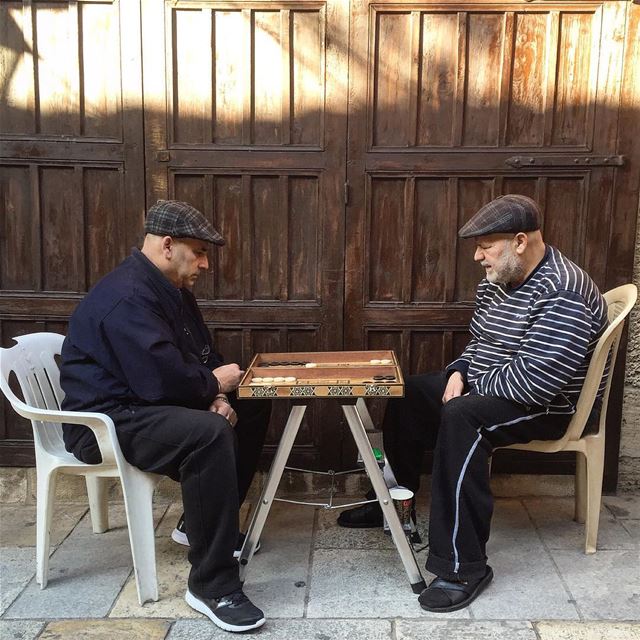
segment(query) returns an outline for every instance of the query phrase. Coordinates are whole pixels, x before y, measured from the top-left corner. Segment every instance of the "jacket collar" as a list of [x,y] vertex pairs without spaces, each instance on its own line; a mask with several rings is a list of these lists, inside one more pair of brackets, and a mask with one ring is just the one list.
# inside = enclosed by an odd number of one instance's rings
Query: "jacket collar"
[[137,248],[133,248],[131,256],[135,263],[141,267],[146,274],[156,285],[160,286],[165,293],[170,296],[171,300],[177,305],[182,306],[182,299],[181,290],[173,285],[159,269]]

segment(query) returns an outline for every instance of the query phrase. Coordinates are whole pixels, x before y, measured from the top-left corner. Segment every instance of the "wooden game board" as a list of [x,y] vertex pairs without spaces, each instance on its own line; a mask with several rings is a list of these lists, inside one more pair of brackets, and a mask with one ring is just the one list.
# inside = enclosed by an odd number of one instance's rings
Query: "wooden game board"
[[387,397],[404,395],[404,383],[395,353],[389,350],[368,351],[300,352],[288,353],[260,353],[255,355],[240,383],[238,390],[238,398],[250,398],[359,397]]

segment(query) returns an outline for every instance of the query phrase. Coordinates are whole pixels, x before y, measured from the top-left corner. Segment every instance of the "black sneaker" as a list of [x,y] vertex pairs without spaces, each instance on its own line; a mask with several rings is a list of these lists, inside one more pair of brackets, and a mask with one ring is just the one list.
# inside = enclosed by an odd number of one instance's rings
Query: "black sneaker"
[[[184,514],[183,514],[171,534],[171,538],[177,543],[186,546],[190,546],[186,532]],[[239,558],[246,534],[240,532],[237,544],[233,554],[234,558]],[[259,552],[261,546],[260,541],[258,541],[254,553],[254,554]]]
[[251,602],[241,588],[218,599],[209,599],[198,596],[188,589],[185,595],[185,600],[190,607],[206,616],[221,629],[232,632],[242,632],[261,627],[265,622],[264,613]]
[[372,502],[342,512],[337,519],[337,524],[342,527],[351,528],[375,528],[383,526],[383,516],[381,508],[378,502]]

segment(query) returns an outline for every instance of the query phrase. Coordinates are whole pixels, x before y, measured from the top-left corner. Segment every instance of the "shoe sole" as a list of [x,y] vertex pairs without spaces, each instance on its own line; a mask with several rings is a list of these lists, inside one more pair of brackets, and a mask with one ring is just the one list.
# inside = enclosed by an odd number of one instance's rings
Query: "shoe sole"
[[[172,540],[178,544],[189,547],[189,544],[187,535],[177,529],[174,529],[171,534]],[[233,557],[237,559],[240,557],[241,550],[237,548],[234,552]],[[255,549],[254,554],[259,553],[261,546],[260,542],[258,542]]]
[[493,570],[488,566],[488,571],[484,578],[479,582],[475,589],[466,600],[448,607],[438,608],[429,607],[420,603],[420,607],[424,610],[431,612],[442,613],[452,612],[466,607],[474,601],[487,587],[491,582],[493,578]]
[[217,626],[225,631],[236,632],[242,632],[254,629],[263,626],[266,620],[264,617],[252,624],[248,625],[231,625],[219,619],[211,609],[204,603],[193,595],[188,589],[185,595],[185,600],[191,608],[206,616]]

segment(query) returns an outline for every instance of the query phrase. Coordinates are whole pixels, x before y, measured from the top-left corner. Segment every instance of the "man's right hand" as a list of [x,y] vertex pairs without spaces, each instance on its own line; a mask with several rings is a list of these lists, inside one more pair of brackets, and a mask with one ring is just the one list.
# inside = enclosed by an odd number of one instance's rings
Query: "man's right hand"
[[219,367],[213,370],[212,373],[218,381],[219,389],[220,393],[227,393],[233,391],[237,388],[244,373],[235,362]]
[[450,375],[442,399],[443,405],[453,398],[461,396],[464,390],[464,381],[462,375],[459,371],[455,371]]

